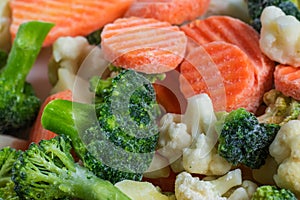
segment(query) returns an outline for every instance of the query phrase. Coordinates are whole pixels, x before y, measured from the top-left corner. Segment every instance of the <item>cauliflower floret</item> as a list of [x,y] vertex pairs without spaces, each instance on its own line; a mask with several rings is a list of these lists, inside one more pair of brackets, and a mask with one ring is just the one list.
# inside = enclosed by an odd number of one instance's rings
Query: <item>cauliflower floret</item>
[[0,3],[0,48],[5,51],[8,52],[11,47],[11,37],[9,29],[11,22],[11,11],[9,7],[9,0],[1,0]]
[[300,22],[295,17],[290,15],[286,15],[280,8],[273,6],[269,6],[264,9],[261,16],[262,28],[261,30],[260,47],[263,53],[265,54],[271,59],[280,63],[300,67]]
[[191,173],[195,173],[207,175],[223,175],[230,170],[231,166],[226,160],[217,154],[217,150],[215,146],[217,142],[217,134],[214,127],[214,124],[217,120],[213,109],[213,105],[211,100],[207,94],[203,93],[203,94],[196,95],[188,99],[187,108],[185,114],[181,115],[168,113],[161,118],[160,129],[159,148],[158,150],[159,154],[167,158],[173,171],[178,172],[185,170]]
[[280,187],[284,188],[289,189],[297,195],[300,195],[300,120],[291,120],[282,126],[269,148],[270,154],[275,160],[279,165],[277,172],[274,176],[274,180],[276,184]]
[[227,198],[221,196],[224,194],[230,189],[234,187],[242,184],[242,178],[240,169],[236,169],[229,172],[225,175],[214,180],[201,180],[197,177],[193,177],[190,173],[186,172],[182,172],[176,177],[175,184],[175,193],[176,199],[181,200],[199,200],[203,199],[216,200],[226,200]]
[[[87,80],[91,75],[96,74],[100,74],[99,69],[107,67],[108,62],[103,59],[103,55],[101,49],[89,44],[87,40],[83,36],[71,37],[60,37],[53,45],[53,55],[49,63],[49,80],[53,86],[51,93],[54,93],[68,89],[73,91],[74,82],[79,76],[85,80]],[[79,74],[79,68],[85,68],[81,70]]]
[[222,157],[218,154],[215,146],[215,142],[208,137],[204,134],[199,134],[196,139],[194,145],[190,147],[183,150],[183,166],[185,170],[191,173],[194,173],[208,175],[222,175],[229,171],[231,168],[231,164],[229,163]]
[[231,164],[218,154],[215,144],[217,143],[217,134],[214,127],[214,124],[217,120],[213,109],[213,105],[211,100],[207,94],[201,94],[188,99],[188,105],[186,113],[184,117],[183,116],[183,121],[186,121],[188,128],[191,132],[193,139],[192,145],[188,147],[183,149],[183,153],[182,158],[183,168],[187,171],[191,173],[195,173],[207,175],[222,175],[229,171],[231,167]]
[[162,118],[160,122],[161,126],[160,127],[160,136],[158,144],[159,144],[159,148],[158,152],[163,156],[167,158],[168,158],[169,162],[171,163],[177,160],[182,154],[182,149],[187,147],[191,145],[192,139],[191,135],[187,132],[187,128],[186,124],[182,123],[178,123],[178,120],[179,116],[175,114],[167,113]]
[[228,196],[228,200],[250,200],[252,196],[256,190],[258,186],[257,185],[257,184],[249,180],[244,180],[242,183],[241,187],[239,187],[233,191],[229,197]]

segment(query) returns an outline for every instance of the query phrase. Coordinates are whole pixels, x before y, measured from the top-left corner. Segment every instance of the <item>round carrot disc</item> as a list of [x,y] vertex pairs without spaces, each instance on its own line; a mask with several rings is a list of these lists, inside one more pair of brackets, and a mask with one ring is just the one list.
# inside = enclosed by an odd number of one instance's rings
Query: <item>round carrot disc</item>
[[10,30],[13,39],[14,38],[20,25],[25,22],[35,20],[51,22],[55,24],[47,36],[44,42],[43,46],[50,46],[57,38],[65,36],[77,36],[81,35],[84,36],[89,34],[92,32],[101,28],[105,25],[124,15],[126,11],[134,0],[100,0],[102,1],[94,0],[52,0],[11,0],[10,5],[12,12],[12,22]]
[[105,26],[101,34],[101,45],[105,58],[116,65],[124,68],[131,69],[148,74],[153,73],[161,73],[169,71],[176,68],[183,59],[185,53],[187,40],[185,35],[179,28],[168,23],[159,21],[151,18],[145,18],[131,17],[129,18],[119,18],[114,23],[108,24]]
[[148,18],[153,18],[157,19],[161,21],[166,21],[172,24],[181,24],[186,21],[193,20],[202,15],[206,12],[210,4],[210,0],[136,0],[130,7],[125,16],[129,17],[132,16]]
[[211,98],[213,102],[215,110],[219,111],[223,110],[230,111],[242,107],[246,108],[248,110],[252,110],[252,105],[246,105],[244,100],[249,99],[254,101],[258,101],[258,98],[251,96],[256,86],[256,75],[255,68],[247,55],[238,47],[229,43],[218,41],[215,42],[211,42],[191,49],[188,53],[186,58],[180,67],[181,73],[180,80],[181,90],[187,98],[188,97],[202,93],[207,93]]
[[275,89],[276,89],[284,94],[284,95],[289,96],[297,100],[300,100],[300,68],[287,65],[279,64],[275,69],[274,75],[274,79]]
[[[238,19],[232,17],[226,16],[211,16],[207,18],[202,20],[198,19],[191,22],[182,26],[181,25],[181,30],[185,32],[188,37],[192,39],[198,44],[200,45],[215,41],[222,41],[230,43],[236,45],[247,54],[254,66],[257,72],[257,80],[258,84],[255,91],[253,91],[252,95],[261,100],[252,102],[252,99],[246,100],[245,104],[252,104],[252,110],[254,113],[261,103],[264,93],[272,88],[273,84],[273,74],[275,65],[274,62],[264,55],[260,49],[259,42],[259,33],[249,25],[242,21]],[[257,105],[253,105],[254,102]]]

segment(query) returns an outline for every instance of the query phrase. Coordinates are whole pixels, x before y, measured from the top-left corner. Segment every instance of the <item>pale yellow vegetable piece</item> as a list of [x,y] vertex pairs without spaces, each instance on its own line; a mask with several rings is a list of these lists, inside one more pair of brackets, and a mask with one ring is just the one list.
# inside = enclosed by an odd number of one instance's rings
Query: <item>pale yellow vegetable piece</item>
[[154,186],[152,183],[148,182],[142,182],[130,180],[124,180],[115,184],[116,187],[118,188],[130,198],[133,200],[167,200],[174,199],[174,196],[169,196],[162,194],[159,188]]

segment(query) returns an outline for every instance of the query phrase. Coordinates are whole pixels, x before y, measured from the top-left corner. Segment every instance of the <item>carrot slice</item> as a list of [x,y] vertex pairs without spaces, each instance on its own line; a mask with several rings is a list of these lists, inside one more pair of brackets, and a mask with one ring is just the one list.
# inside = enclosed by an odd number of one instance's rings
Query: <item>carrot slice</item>
[[[232,17],[226,16],[212,16],[202,20],[195,20],[192,22],[180,27],[186,34],[188,36],[198,44],[205,44],[214,41],[224,41],[236,45],[242,49],[248,56],[251,60],[257,72],[257,80],[258,84],[257,89],[252,95],[260,99],[257,105],[253,105],[253,112],[257,109],[262,101],[263,95],[264,93],[272,88],[273,84],[273,75],[275,63],[262,53],[259,46],[259,33],[254,29],[250,26],[244,22],[238,19]],[[247,103],[253,103],[250,99]]]
[[157,19],[161,21],[166,21],[172,24],[181,24],[186,21],[193,20],[202,15],[206,12],[210,4],[210,0],[137,0],[131,5],[129,9],[124,16],[128,17],[132,16],[148,18],[153,18]]
[[58,37],[65,36],[76,36],[80,35],[84,36],[96,30],[101,28],[106,24],[124,15],[124,14],[134,0],[104,0],[100,1],[94,0],[92,1],[82,0],[13,0],[10,3],[12,11],[12,24],[10,30],[13,39],[14,38],[20,24],[27,21],[36,20],[51,22],[56,24],[45,40],[44,45],[45,46],[51,45]]
[[[256,77],[256,70],[253,64],[249,58],[238,46],[221,41],[217,41],[215,42],[211,42],[190,50],[187,55],[185,60],[181,65],[181,74],[180,79],[181,91],[185,94],[186,98],[195,94],[206,93],[211,97],[215,110],[218,111],[224,110],[229,111],[242,107],[246,108],[248,110],[253,110],[253,104],[246,104],[244,100],[249,99],[254,102],[260,101],[255,97],[251,95],[257,86]],[[208,58],[212,60],[204,59],[204,53],[206,53]]]
[[110,24],[107,24],[104,28],[101,35],[101,45],[105,58],[116,65],[119,66],[150,74],[151,73],[162,73],[176,68],[182,60],[185,52],[187,39],[185,35],[177,26],[173,26],[167,22],[162,22],[155,19],[149,18],[129,17],[131,18],[120,18]]
[[72,100],[72,94],[71,90],[66,90],[54,94],[47,97],[41,106],[37,117],[30,132],[29,139],[30,142],[33,142],[38,143],[40,140],[45,139],[50,139],[56,136],[56,134],[48,130],[44,129],[41,123],[41,119],[44,108],[49,102],[55,99],[59,99]]
[[297,100],[300,100],[300,69],[299,67],[295,67],[288,65],[279,64],[275,69],[274,75],[274,79],[275,89],[276,89],[284,94],[284,95],[289,96]]

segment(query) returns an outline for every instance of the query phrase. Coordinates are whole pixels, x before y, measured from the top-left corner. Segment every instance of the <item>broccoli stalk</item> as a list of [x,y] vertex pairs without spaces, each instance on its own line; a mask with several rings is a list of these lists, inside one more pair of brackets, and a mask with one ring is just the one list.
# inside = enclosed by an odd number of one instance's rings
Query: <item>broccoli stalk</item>
[[295,200],[297,199],[295,195],[290,190],[286,189],[281,189],[271,185],[263,185],[259,187],[258,187],[254,193],[251,199],[252,200],[259,200],[263,199],[276,200]]
[[158,140],[158,128],[156,123],[156,119],[158,112],[154,89],[151,83],[143,76],[132,70],[122,70],[117,76],[110,80],[106,81],[99,80],[98,84],[105,84],[105,87],[96,86],[95,89],[105,88],[107,92],[99,91],[95,92],[96,95],[94,100],[95,104],[78,103],[64,100],[55,100],[47,104],[45,108],[41,119],[43,127],[60,135],[67,135],[71,138],[73,146],[79,158],[83,161],[83,165],[93,172],[99,177],[115,183],[125,179],[137,180],[141,180],[143,174],[148,168],[152,160]]
[[234,165],[243,164],[253,169],[256,169],[263,165],[269,153],[268,149],[270,145],[274,139],[280,127],[279,125],[275,124],[270,124],[260,123],[255,115],[242,108],[232,111],[226,115],[225,114],[225,119],[221,119],[221,123],[217,123],[217,130],[219,130],[218,147],[218,151],[219,155],[225,158],[226,160]]
[[29,147],[16,161],[13,167],[12,179],[16,185],[15,190],[18,195],[23,199],[42,199],[47,200],[67,198],[77,198],[85,200],[117,199],[124,200],[130,199],[111,183],[95,176],[91,171],[75,162],[70,152],[71,148],[70,140],[66,137],[58,136],[49,140],[43,140],[38,144],[32,143]]
[[45,37],[53,26],[51,23],[33,21],[25,23],[20,26],[8,57],[7,63],[0,73],[0,97],[1,95],[0,104],[0,133],[8,133],[29,126],[34,120],[40,106],[40,100],[34,93],[32,86],[26,82],[26,78],[31,69],[42,46]]
[[5,147],[0,150],[0,199],[8,199],[15,200],[19,199],[17,195],[14,190],[14,186],[15,186],[12,180],[12,170],[14,162],[15,162],[21,153],[21,151],[19,151],[10,147]]

